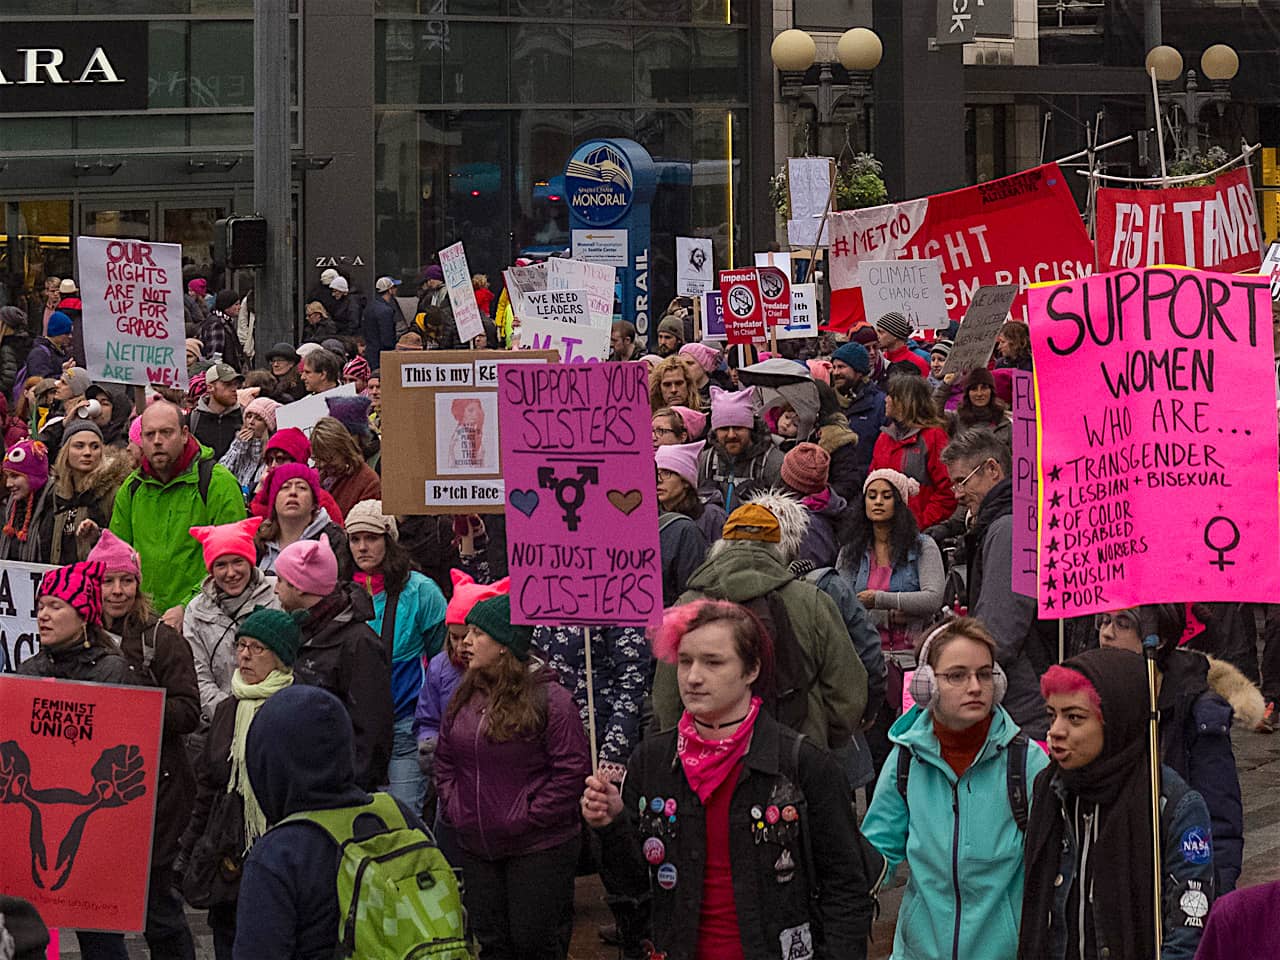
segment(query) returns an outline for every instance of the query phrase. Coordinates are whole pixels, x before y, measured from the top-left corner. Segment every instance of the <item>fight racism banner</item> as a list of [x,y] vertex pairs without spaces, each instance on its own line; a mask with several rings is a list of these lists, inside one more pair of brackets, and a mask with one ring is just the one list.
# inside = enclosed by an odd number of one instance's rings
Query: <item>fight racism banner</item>
[[1013,319],[1026,320],[1026,291],[1032,284],[1080,278],[1092,274],[1094,252],[1074,199],[1058,166],[1051,163],[1000,179],[925,198],[833,214],[830,231],[831,329],[844,330],[865,319],[859,266],[867,261],[937,258],[941,261],[944,303],[950,319],[960,321],[977,290],[984,285],[1017,284],[1020,292],[1012,308]]
[[1271,309],[1268,279],[1165,267],[1111,273],[1035,288],[1029,293],[1039,441],[1038,508],[1039,611],[1045,617],[1070,617],[1149,603],[1195,601],[1273,602],[1280,589],[1280,508],[1277,495],[1277,423],[1274,403]]
[[1258,216],[1248,166],[1219,175],[1212,185],[1140,190],[1103,188],[1097,192],[1096,238],[1096,265],[1098,272],[1170,264],[1229,273],[1258,271],[1262,257]]
[[112,931],[140,931],[144,928],[165,691],[159,688],[134,687],[4,675],[0,679],[0,829],[5,854],[0,857],[0,891],[30,900],[49,927]]

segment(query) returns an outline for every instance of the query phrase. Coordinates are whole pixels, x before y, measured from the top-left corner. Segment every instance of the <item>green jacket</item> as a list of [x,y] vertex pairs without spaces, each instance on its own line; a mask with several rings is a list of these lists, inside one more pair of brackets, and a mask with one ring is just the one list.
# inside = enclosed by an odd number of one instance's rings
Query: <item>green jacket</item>
[[[801,732],[828,749],[849,743],[861,722],[867,701],[867,675],[838,610],[831,598],[811,583],[796,579],[769,544],[747,541],[725,543],[689,577],[687,591],[678,600],[679,605],[707,597],[745,603],[774,591],[779,593],[795,638],[807,657],[812,679],[809,686],[807,719]],[[682,712],[674,665],[658,663],[652,693],[654,716],[661,730],[676,726]]]
[[188,533],[190,527],[231,523],[246,518],[243,494],[235,477],[222,465],[213,466],[206,502],[201,499],[198,484],[198,461],[213,458],[213,450],[201,445],[200,453],[185,470],[167,483],[136,470],[125,479],[116,496],[110,527],[113,533],[132,545],[140,554],[143,589],[151,595],[156,609],[162,612],[176,605],[185,605],[198,591],[207,573],[200,544]]
[[[894,745],[881,770],[874,798],[861,826],[864,836],[886,859],[890,875],[905,859],[911,870],[899,913],[891,960],[1007,960],[1017,953],[1024,884],[1024,836],[1015,823],[1008,796],[1007,747],[1019,730],[1005,709],[996,707],[988,737],[974,761],[958,780],[943,758],[930,713],[918,705],[896,720],[888,734]],[[1026,752],[1026,781],[1030,806],[1030,785],[1049,762],[1044,751],[1032,742]],[[905,748],[914,755],[904,801],[897,787],[898,755]]]

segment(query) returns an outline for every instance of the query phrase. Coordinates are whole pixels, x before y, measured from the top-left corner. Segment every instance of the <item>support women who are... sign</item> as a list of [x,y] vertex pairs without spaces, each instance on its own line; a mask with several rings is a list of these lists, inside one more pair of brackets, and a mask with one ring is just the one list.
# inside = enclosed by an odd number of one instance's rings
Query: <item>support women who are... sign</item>
[[661,623],[662,591],[654,458],[651,439],[647,368],[643,362],[599,364],[498,365],[498,412],[503,441],[502,473],[505,483],[507,536],[513,622],[525,624],[646,626]]
[[1196,601],[1273,601],[1280,587],[1280,508],[1277,496],[1277,439],[1269,282],[1266,278],[1162,267],[1120,271],[1031,289],[1029,296],[1040,444],[1038,466],[1038,594],[1040,615],[1051,618],[1075,616],[1146,603]]

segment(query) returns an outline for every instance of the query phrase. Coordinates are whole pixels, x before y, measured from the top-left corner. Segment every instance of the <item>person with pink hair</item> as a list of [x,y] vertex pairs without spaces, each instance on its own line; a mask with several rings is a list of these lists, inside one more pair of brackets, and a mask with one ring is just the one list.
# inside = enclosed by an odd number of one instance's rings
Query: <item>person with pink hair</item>
[[[652,640],[655,656],[676,666],[684,710],[676,728],[643,741],[632,756],[622,788],[593,774],[580,801],[585,821],[602,831],[603,856],[632,897],[651,897],[653,956],[738,958],[774,955],[782,943],[782,955],[865,958],[872,908],[858,830],[840,766],[822,747],[779,724],[764,706],[772,700],[773,650],[770,634],[748,609],[728,601],[703,600],[669,610]],[[741,890],[776,890],[776,896],[739,903]],[[730,827],[730,811],[750,814],[749,830]]]

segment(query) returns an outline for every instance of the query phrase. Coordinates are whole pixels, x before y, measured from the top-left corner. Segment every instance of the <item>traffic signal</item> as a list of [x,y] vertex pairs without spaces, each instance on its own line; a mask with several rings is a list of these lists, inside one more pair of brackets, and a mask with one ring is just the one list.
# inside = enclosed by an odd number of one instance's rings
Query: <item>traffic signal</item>
[[214,260],[217,265],[233,268],[264,266],[267,256],[267,224],[266,219],[258,216],[233,216],[216,220],[214,235]]

